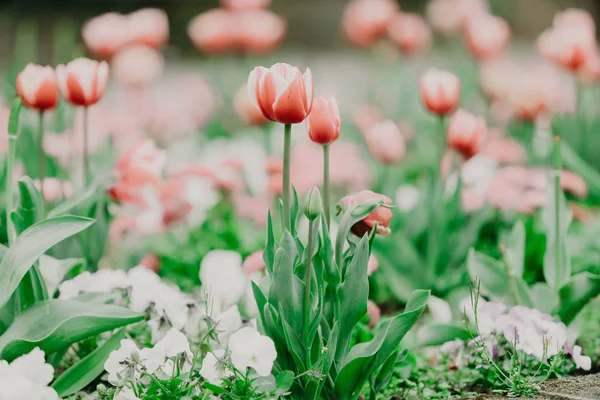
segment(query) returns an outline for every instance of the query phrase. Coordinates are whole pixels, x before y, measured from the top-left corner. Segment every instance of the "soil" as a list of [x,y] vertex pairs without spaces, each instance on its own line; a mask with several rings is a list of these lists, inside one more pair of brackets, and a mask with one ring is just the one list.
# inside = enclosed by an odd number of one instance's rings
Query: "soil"
[[[528,400],[600,400],[600,374],[596,374],[567,378],[563,379],[551,380],[542,385],[542,388],[535,397]],[[501,396],[482,395],[471,399],[482,400],[498,400],[508,398]]]

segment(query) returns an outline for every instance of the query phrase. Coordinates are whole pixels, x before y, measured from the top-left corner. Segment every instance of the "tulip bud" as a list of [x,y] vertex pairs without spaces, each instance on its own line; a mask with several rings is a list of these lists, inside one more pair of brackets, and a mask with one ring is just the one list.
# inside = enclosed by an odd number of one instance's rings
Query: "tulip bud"
[[339,203],[339,209],[350,209],[353,214],[360,214],[364,213],[363,207],[370,209],[375,205],[380,204],[373,211],[364,218],[353,225],[351,231],[356,235],[360,237],[367,233],[370,234],[375,227],[377,233],[385,237],[391,233],[390,226],[390,221],[393,215],[390,209],[393,207],[391,199],[384,195],[367,190],[361,192],[342,198]]
[[398,13],[392,20],[388,27],[388,35],[391,40],[399,49],[404,54],[410,56],[427,50],[431,44],[431,32],[429,27],[422,17],[416,14],[410,13]]
[[406,145],[405,140],[397,125],[393,121],[387,120],[373,126],[366,131],[364,136],[368,148],[373,157],[383,163],[388,164],[396,163],[402,160],[406,153]]
[[70,62],[66,65],[59,65],[56,69],[57,78],[60,89],[66,100],[72,104],[87,107],[95,104],[100,100],[104,93],[108,83],[109,68],[107,62],[100,62],[85,58],[79,58]]
[[474,156],[480,149],[485,139],[487,132],[487,125],[484,117],[478,117],[462,109],[456,112],[450,120],[447,133],[447,138],[448,144],[451,148],[460,153],[466,158]]
[[458,104],[460,99],[460,81],[457,76],[449,72],[433,69],[431,69],[421,76],[420,83],[420,91],[422,102],[429,111],[440,116],[445,116],[454,110]]
[[488,14],[482,14],[469,19],[465,26],[465,41],[472,55],[479,60],[486,61],[496,58],[501,55],[509,43],[510,33],[510,29],[506,21],[499,17]]
[[308,124],[308,131],[310,139],[317,144],[328,145],[335,141],[339,137],[341,128],[341,119],[339,109],[336,101],[334,97],[321,96],[314,101],[312,110],[307,120]]
[[323,206],[319,189],[317,187],[313,186],[306,195],[304,209],[305,216],[311,221],[315,220],[323,211]]

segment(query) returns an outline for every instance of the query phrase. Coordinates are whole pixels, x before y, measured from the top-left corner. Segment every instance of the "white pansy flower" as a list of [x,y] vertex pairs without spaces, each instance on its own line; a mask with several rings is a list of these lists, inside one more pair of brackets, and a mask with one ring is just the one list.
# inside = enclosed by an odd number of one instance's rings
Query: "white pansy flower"
[[34,348],[31,352],[16,359],[10,365],[7,361],[0,360],[0,399],[5,400],[21,400],[25,399],[46,400],[59,400],[58,395],[54,389],[48,386],[54,377],[54,371],[53,367],[45,362],[44,352],[38,348]]
[[251,327],[245,327],[234,333],[229,340],[229,349],[231,353],[231,360],[233,365],[240,371],[245,372],[247,368],[253,368],[259,376],[268,376],[271,372],[275,360],[277,355],[274,343],[271,338],[262,335],[255,329]]
[[191,365],[191,361],[193,357],[187,337],[175,328],[171,328],[157,344],[152,348],[145,348],[140,351],[140,361],[145,367],[147,372],[151,374],[156,374],[159,372],[164,377],[169,378],[175,370],[174,358],[183,356],[185,360],[181,370],[183,372],[189,372]]
[[219,344],[226,346],[230,338],[233,333],[241,328],[243,323],[241,315],[237,306],[234,305],[219,315],[218,317],[214,318],[216,325],[215,330],[218,334],[219,340]]
[[185,358],[190,362],[193,356],[193,355],[190,349],[188,338],[181,332],[175,328],[171,328],[167,333],[164,338],[155,345],[154,348],[159,348],[163,352],[165,356],[170,358],[182,355],[185,355]]
[[452,322],[452,314],[450,305],[445,301],[439,298],[434,296],[430,296],[428,303],[428,309],[435,323],[448,324]]
[[123,339],[120,343],[120,348],[110,353],[108,358],[104,364],[104,368],[109,374],[108,381],[116,386],[119,382],[128,380],[136,373],[136,369],[132,364],[132,354],[139,354],[139,349],[135,343],[129,339]]
[[204,359],[199,373],[206,381],[212,384],[217,385],[221,384],[221,379],[226,376],[227,372],[226,366],[222,361],[225,355],[225,351],[221,349],[211,352],[207,353]]
[[214,250],[205,255],[200,266],[200,279],[212,307],[218,311],[226,308],[237,303],[245,293],[248,285],[248,277],[243,273],[242,258],[240,254],[234,251]]
[[93,274],[87,271],[75,277],[74,279],[63,282],[59,287],[60,293],[60,299],[66,300],[74,298],[83,293],[107,293],[117,289],[123,289],[130,286],[129,280],[126,272],[122,270],[101,270]]
[[406,212],[414,209],[417,205],[421,196],[421,192],[419,188],[413,185],[406,184],[399,186],[396,192],[395,204],[399,209]]
[[115,395],[113,400],[142,400],[136,396],[132,389],[126,386],[118,390],[118,391]]
[[572,356],[577,368],[582,369],[588,372],[591,368],[591,359],[589,356],[585,356],[582,354],[582,350],[581,346],[577,345],[573,347]]

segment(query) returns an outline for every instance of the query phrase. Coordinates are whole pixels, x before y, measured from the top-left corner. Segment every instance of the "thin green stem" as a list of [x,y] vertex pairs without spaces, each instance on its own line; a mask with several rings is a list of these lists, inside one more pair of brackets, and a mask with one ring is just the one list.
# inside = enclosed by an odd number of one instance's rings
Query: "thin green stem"
[[6,171],[6,218],[8,242],[9,246],[13,243],[16,237],[16,231],[11,219],[11,213],[13,209],[13,167],[16,155],[17,137],[15,136],[9,135],[9,148]]
[[323,146],[324,165],[323,188],[324,211],[325,215],[325,219],[328,231],[330,227],[331,214],[330,191],[330,184],[329,161],[329,145]]
[[[307,257],[306,261],[304,283],[305,283],[304,304],[304,341],[308,340],[310,324],[310,309],[311,303],[310,298],[312,271],[312,253],[314,230],[314,221],[309,221],[309,226],[307,248]],[[306,369],[310,368],[310,352],[306,351]],[[310,344],[305,342],[308,350]]]
[[40,182],[40,191],[42,199],[45,199],[44,193],[44,189],[45,171],[46,161],[45,154],[43,146],[44,128],[44,112],[40,111],[38,116],[39,116],[38,134],[37,138],[38,142],[38,178]]
[[554,194],[555,229],[554,247],[555,249],[555,267],[558,271],[562,270],[561,259],[560,232],[560,206],[561,194],[560,175],[562,167],[561,163],[560,140],[560,136],[554,136],[553,145],[553,164]]
[[88,111],[89,109],[86,105],[83,109],[83,181],[82,190],[85,188],[88,181],[89,165],[89,159],[88,136]]
[[283,204],[283,224],[284,230],[291,231],[291,218],[290,201],[291,189],[290,185],[291,161],[291,124],[285,124],[284,131],[284,143],[283,166],[283,186],[282,190]]

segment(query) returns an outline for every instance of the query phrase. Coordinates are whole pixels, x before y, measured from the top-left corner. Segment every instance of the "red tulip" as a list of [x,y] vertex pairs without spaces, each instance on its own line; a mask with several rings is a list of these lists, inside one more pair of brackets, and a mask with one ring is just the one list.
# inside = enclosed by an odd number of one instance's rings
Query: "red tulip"
[[87,49],[93,56],[105,59],[110,59],[116,52],[129,43],[130,39],[128,18],[122,14],[114,13],[105,13],[91,19],[85,23],[82,29],[82,39]]
[[420,91],[422,102],[429,111],[435,114],[442,116],[446,115],[453,111],[458,105],[460,98],[460,81],[457,76],[449,72],[433,69],[431,69],[421,76],[420,83]]
[[227,52],[233,49],[235,45],[237,28],[235,14],[222,9],[214,9],[205,12],[195,17],[189,24],[187,30],[188,35],[194,45],[199,51],[210,54]]
[[469,19],[465,25],[465,41],[472,55],[479,60],[486,61],[496,58],[501,55],[508,45],[510,36],[510,29],[506,21],[499,17],[494,16],[490,14],[480,14]]
[[146,8],[133,12],[128,15],[129,31],[129,35],[130,43],[135,44],[141,44],[158,49],[162,47],[167,43],[169,36],[169,23],[167,14],[162,10],[154,8]]
[[354,234],[360,237],[367,233],[371,232],[373,228],[377,225],[376,233],[385,236],[391,234],[390,225],[390,221],[392,217],[392,212],[388,207],[392,205],[392,201],[387,196],[373,192],[369,190],[363,190],[361,192],[342,198],[339,203],[342,208],[349,209],[355,208],[358,205],[370,202],[381,201],[382,205],[362,220],[356,223],[351,229]]
[[357,47],[368,47],[381,38],[386,34],[389,23],[393,17],[399,10],[397,3],[393,0],[350,0],[343,15],[342,28],[346,39]]
[[267,8],[270,4],[272,0],[220,0],[223,7],[228,9],[232,11],[246,11]]
[[487,125],[484,117],[478,117],[464,110],[460,109],[451,118],[448,126],[447,137],[448,145],[454,150],[460,153],[467,159],[478,153],[482,146],[487,134]]
[[307,120],[309,138],[314,142],[323,145],[328,145],[337,140],[340,134],[341,126],[341,119],[339,109],[336,101],[334,97],[321,96],[314,101],[312,110]]
[[248,89],[250,98],[267,119],[285,124],[299,123],[305,120],[312,108],[313,100],[313,83],[311,70],[307,68],[303,75],[298,68],[284,63],[278,63],[269,68],[257,67],[250,73],[248,81]]
[[257,10],[236,13],[236,29],[237,33],[236,46],[240,51],[256,53],[267,53],[276,49],[283,40],[286,30],[286,24],[283,18],[267,10]]
[[368,148],[373,157],[383,163],[388,164],[396,163],[402,160],[406,153],[406,146],[404,138],[397,125],[392,120],[386,120],[382,122],[374,125],[365,132],[364,137]]
[[22,98],[24,104],[28,107],[37,109],[43,111],[55,108],[58,100],[58,89],[55,72],[53,68],[49,66],[43,66],[29,63],[24,70],[19,73],[16,80],[16,86],[18,95]]
[[106,62],[100,62],[84,58],[79,58],[70,62],[66,65],[59,65],[56,70],[58,83],[61,91],[66,100],[74,105],[85,106],[90,106],[97,103],[103,95],[106,89],[108,82],[109,68]]
[[431,46],[431,32],[429,27],[420,15],[409,13],[398,13],[391,21],[388,26],[388,35],[394,44],[399,48],[401,52],[407,55],[411,55],[426,51]]

